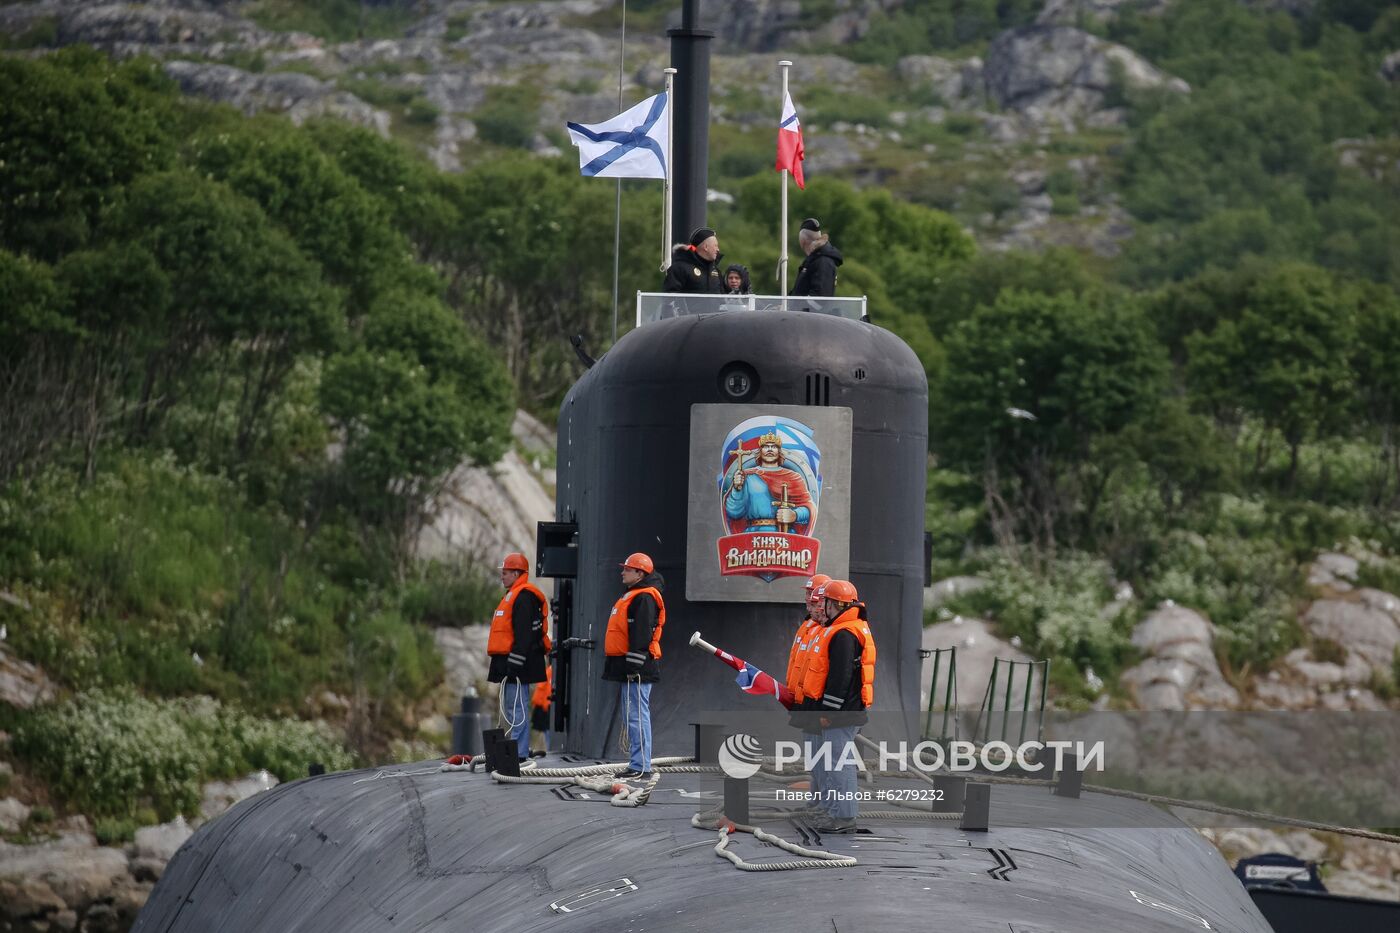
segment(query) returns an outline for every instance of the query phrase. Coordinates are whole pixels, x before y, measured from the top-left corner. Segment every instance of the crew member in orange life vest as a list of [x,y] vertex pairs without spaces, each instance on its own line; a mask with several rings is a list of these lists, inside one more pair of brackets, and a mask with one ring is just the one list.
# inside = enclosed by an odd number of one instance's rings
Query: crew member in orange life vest
[[541,733],[542,737],[542,747],[544,754],[549,751],[551,740],[550,707],[553,699],[551,670],[547,665],[544,680],[537,684],[531,697],[532,717],[531,725],[533,731]]
[[488,681],[501,684],[500,728],[507,730],[517,743],[518,756],[523,761],[529,757],[530,723],[530,696],[532,685],[545,680],[545,657],[551,646],[548,633],[548,602],[543,593],[528,580],[528,561],[522,553],[512,553],[505,556],[500,567],[501,584],[507,589],[492,617],[487,649],[490,660]]
[[855,586],[850,581],[833,580],[818,588],[817,594],[824,599],[823,626],[808,646],[806,664],[802,677],[802,710],[815,717],[820,728],[820,746],[815,757],[830,766],[823,779],[824,801],[828,816],[814,824],[819,833],[853,833],[856,829],[858,768],[856,764],[855,736],[868,719],[866,711],[873,705],[876,649],[863,604],[859,602]]
[[621,565],[621,580],[627,591],[616,602],[610,614],[605,637],[605,663],[602,679],[621,682],[619,709],[623,712],[630,753],[629,768],[618,773],[620,778],[650,780],[652,739],[649,703],[652,685],[660,679],[661,636],[666,619],[663,597],[664,579],[655,571],[651,557],[642,553],[633,553]]
[[[802,681],[807,659],[806,651],[824,621],[824,600],[817,595],[817,590],[832,579],[824,574],[814,574],[804,585],[806,613],[797,630],[790,651],[786,680],[787,687],[794,695],[794,709],[800,708]],[[803,729],[805,756],[809,766],[811,790],[815,795],[813,804],[803,809],[813,815],[825,815],[824,798],[824,781],[825,773],[816,760],[816,749],[820,739],[819,728],[802,721],[804,716],[796,715],[792,724]]]

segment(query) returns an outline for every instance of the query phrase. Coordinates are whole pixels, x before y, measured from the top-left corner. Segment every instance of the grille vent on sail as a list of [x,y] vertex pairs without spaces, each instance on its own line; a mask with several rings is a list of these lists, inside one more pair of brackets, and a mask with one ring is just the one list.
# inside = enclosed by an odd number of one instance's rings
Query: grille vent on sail
[[805,375],[805,404],[811,406],[828,406],[830,402],[830,376],[814,372]]

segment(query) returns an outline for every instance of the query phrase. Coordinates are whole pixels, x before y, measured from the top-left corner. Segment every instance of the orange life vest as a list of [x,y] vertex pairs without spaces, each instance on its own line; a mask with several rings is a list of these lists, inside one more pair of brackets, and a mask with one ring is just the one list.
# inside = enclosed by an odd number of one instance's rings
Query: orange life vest
[[536,709],[548,710],[551,702],[552,684],[552,669],[547,667],[545,680],[536,685],[531,698],[532,707]]
[[830,663],[829,650],[831,640],[838,632],[849,631],[856,637],[861,649],[859,657],[861,684],[861,698],[866,708],[873,706],[876,659],[875,642],[867,621],[859,617],[859,606],[852,606],[830,624],[820,629],[806,652],[807,662],[803,675],[802,694],[805,698],[821,699],[824,695]]
[[[549,603],[542,591],[531,583],[522,575],[506,593],[498,605],[492,618],[487,648],[488,655],[510,655],[514,640],[513,615],[513,603],[521,591],[528,591],[534,594],[541,604],[544,650],[549,651],[552,647],[549,635]],[[530,646],[521,646],[520,653],[528,651]]]
[[821,624],[807,616],[802,622],[796,632],[790,651],[786,680],[786,684],[793,693],[796,700],[803,699],[802,691],[803,677],[807,664],[807,649],[816,631],[821,628]]
[[659,659],[661,655],[660,641],[666,618],[665,606],[660,592],[655,587],[642,587],[628,590],[614,605],[610,614],[605,637],[605,656],[616,657],[628,655],[629,637],[628,609],[632,600],[642,594],[649,594],[655,601],[658,608],[657,621],[649,647],[650,656]]

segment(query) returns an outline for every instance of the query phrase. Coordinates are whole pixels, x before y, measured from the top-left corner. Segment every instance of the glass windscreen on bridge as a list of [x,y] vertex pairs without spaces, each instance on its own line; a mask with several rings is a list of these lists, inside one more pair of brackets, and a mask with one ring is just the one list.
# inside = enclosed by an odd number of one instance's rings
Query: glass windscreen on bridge
[[660,320],[684,316],[741,311],[792,311],[827,314],[858,321],[867,319],[867,302],[864,296],[852,298],[821,298],[742,294],[727,295],[637,292],[636,322],[638,326]]

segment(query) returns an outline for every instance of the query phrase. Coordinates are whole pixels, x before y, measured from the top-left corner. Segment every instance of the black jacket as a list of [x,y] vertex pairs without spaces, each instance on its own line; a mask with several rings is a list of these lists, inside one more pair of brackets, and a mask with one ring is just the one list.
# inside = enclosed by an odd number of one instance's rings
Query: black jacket
[[[649,647],[659,616],[659,607],[654,599],[647,594],[636,597],[629,603],[628,610],[629,640],[628,651],[634,655],[644,656],[645,660],[639,665],[630,662],[626,656],[605,657],[603,680],[624,682],[630,676],[640,675],[641,682],[654,683],[660,681],[660,659],[651,657],[649,653]],[[664,594],[664,580],[658,572],[652,572],[630,589],[653,587]]]
[[842,253],[828,242],[820,246],[806,256],[800,268],[792,290],[790,294],[794,296],[831,297],[835,295],[837,280],[837,267],[843,263]]
[[[491,655],[487,681],[501,683],[506,677],[517,678],[523,683],[538,683],[544,681],[546,663],[543,639],[543,618],[544,608],[534,594],[524,589],[515,598],[512,608],[512,625],[514,638],[509,655]],[[512,655],[522,662],[511,666]]]
[[712,262],[702,259],[694,248],[686,245],[678,245],[673,249],[672,262],[665,275],[663,282],[663,291],[670,292],[700,294],[722,294],[726,291],[720,265],[722,253]]
[[[825,698],[809,698],[804,700],[792,717],[793,724],[810,732],[821,731],[820,718],[826,717],[835,728],[866,724],[868,718],[861,694],[860,664],[862,653],[860,642],[852,632],[842,631],[832,637],[828,646],[829,665],[825,688]],[[863,619],[865,610],[862,606],[861,613]]]

